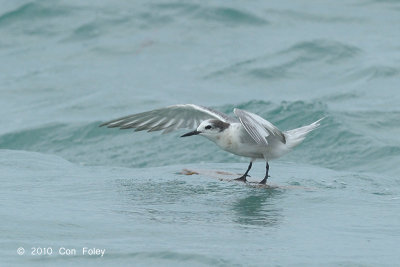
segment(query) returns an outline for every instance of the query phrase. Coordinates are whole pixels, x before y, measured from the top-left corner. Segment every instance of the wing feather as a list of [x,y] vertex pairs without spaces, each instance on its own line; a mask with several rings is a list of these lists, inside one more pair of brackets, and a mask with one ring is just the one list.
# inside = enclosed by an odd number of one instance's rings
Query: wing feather
[[150,132],[163,130],[163,133],[167,133],[182,128],[188,128],[192,129],[197,127],[202,121],[209,119],[217,119],[228,123],[231,122],[237,122],[237,120],[221,112],[202,106],[191,104],[179,104],[136,114],[123,117],[101,124],[100,126],[106,126],[110,128],[117,127],[123,129],[134,129],[137,131],[147,130]]
[[276,126],[259,116],[253,113],[246,111],[238,109],[234,109],[234,113],[239,119],[244,128],[253,139],[256,143],[264,146],[268,145],[267,137],[271,135],[277,138],[283,143],[287,143],[284,135]]

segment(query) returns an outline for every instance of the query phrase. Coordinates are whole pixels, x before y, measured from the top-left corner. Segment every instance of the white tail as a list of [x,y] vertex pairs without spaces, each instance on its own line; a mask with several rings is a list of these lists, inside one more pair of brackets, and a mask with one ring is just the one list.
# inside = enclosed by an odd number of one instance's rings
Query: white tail
[[284,132],[286,139],[286,144],[289,149],[293,148],[301,143],[305,138],[308,133],[315,129],[320,125],[319,122],[325,118],[322,118],[310,124],[302,127],[287,131]]

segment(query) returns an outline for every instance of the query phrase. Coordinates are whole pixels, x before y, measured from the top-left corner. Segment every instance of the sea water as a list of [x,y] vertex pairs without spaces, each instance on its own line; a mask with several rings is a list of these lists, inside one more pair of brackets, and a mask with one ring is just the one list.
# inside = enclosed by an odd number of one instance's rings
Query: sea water
[[[101,265],[150,266],[397,266],[400,262],[400,91],[400,3],[396,1],[360,0],[344,1],[137,1],[17,0],[1,1],[0,14],[0,265],[57,266],[97,266]],[[253,187],[200,175],[185,176],[180,173],[183,168],[229,171],[240,174],[247,170],[248,160],[219,150],[214,144],[201,137],[180,138],[185,129],[167,135],[97,127],[106,120],[178,103],[192,103],[209,106],[232,115],[233,108],[238,107],[258,114],[284,130],[303,126],[325,116],[320,127],[288,155],[270,163],[270,183],[278,187],[267,189]],[[262,180],[266,163],[254,163],[250,174],[253,181]]]

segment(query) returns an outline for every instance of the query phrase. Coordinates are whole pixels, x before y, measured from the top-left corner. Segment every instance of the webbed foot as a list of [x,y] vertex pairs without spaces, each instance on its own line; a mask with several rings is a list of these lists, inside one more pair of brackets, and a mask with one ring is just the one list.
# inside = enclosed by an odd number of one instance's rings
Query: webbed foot
[[234,179],[236,181],[247,182],[247,178],[246,180],[247,175],[244,175],[238,178]]

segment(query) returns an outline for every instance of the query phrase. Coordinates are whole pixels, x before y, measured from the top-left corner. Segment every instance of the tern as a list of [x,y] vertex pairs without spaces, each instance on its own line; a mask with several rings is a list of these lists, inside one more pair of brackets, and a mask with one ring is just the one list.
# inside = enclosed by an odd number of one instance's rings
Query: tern
[[135,131],[147,130],[149,132],[163,130],[164,134],[182,128],[196,129],[181,136],[185,137],[197,135],[203,136],[213,142],[222,149],[233,154],[251,159],[247,169],[243,175],[235,180],[246,182],[246,179],[254,161],[258,159],[262,159],[266,161],[266,174],[260,184],[266,184],[269,174],[269,161],[276,159],[284,155],[303,141],[308,133],[317,128],[322,118],[308,125],[288,131],[282,131],[268,121],[253,113],[236,108],[233,111],[237,118],[232,117],[211,108],[193,104],[179,104],[127,116],[103,123],[100,127],[105,126],[112,128],[117,127],[121,129],[135,129]]

